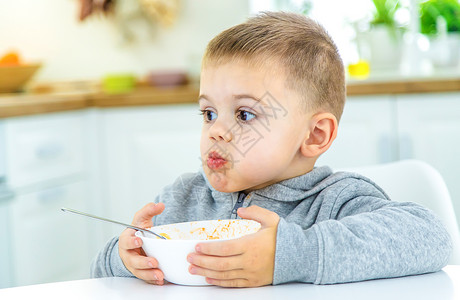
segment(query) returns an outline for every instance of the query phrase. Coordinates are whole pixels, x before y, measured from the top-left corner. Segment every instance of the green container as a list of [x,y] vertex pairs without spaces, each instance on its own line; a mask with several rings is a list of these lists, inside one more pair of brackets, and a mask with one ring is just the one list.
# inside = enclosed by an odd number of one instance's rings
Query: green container
[[135,76],[131,74],[109,74],[103,78],[102,87],[104,92],[108,94],[121,94],[130,92],[134,89],[136,80]]

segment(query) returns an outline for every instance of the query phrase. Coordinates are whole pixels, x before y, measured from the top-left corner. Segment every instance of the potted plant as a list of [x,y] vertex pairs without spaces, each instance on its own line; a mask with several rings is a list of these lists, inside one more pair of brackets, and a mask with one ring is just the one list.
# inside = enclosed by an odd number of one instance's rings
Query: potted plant
[[373,16],[369,23],[369,31],[359,34],[361,39],[360,43],[364,43],[368,45],[368,55],[371,69],[390,69],[397,70],[400,65],[402,53],[402,28],[398,23],[395,18],[396,13],[401,7],[399,0],[372,0],[375,10]]
[[438,34],[438,27],[439,18],[443,18],[446,23],[446,28],[445,28],[447,32],[453,32],[457,33],[460,32],[460,3],[456,0],[431,0],[420,3],[420,17],[421,33],[428,35],[434,35]]
[[395,15],[396,11],[400,8],[399,0],[372,0],[375,8],[374,17],[372,21],[371,20],[371,25],[376,26],[382,25],[386,26],[389,30],[394,32],[397,26],[395,19]]
[[460,3],[456,0],[428,0],[420,4],[420,27],[421,33],[426,35],[430,41],[430,48],[431,60],[435,66],[442,67],[457,66],[459,62],[460,48]]

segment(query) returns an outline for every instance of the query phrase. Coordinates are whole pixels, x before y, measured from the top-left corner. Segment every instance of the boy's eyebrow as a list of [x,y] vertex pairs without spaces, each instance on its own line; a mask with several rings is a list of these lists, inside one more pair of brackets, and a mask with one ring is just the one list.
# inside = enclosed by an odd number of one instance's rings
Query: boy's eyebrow
[[[249,94],[239,94],[237,95],[233,95],[233,97],[235,100],[244,99],[251,99],[257,102],[260,102],[261,100],[261,99]],[[201,102],[199,101],[204,100],[211,101],[209,97],[205,94],[200,94],[198,98],[198,102]]]
[[208,96],[204,94],[200,94],[198,98],[198,102],[200,102],[202,100],[206,100],[210,101]]
[[257,102],[260,102],[261,100],[261,99],[249,94],[240,94],[238,95],[234,95],[233,97],[238,100],[241,99],[251,99]]

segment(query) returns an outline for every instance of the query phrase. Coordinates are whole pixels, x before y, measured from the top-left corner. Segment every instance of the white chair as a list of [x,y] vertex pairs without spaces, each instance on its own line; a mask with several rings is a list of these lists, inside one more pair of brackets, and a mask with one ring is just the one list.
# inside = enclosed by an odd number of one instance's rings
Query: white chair
[[395,162],[384,164],[361,167],[343,170],[359,173],[367,177],[382,187],[392,200],[404,202],[409,201],[418,203],[432,210],[440,219],[444,223],[452,238],[454,251],[448,264],[460,264],[460,232],[450,196],[445,183],[438,171],[428,164],[418,160],[403,160]]

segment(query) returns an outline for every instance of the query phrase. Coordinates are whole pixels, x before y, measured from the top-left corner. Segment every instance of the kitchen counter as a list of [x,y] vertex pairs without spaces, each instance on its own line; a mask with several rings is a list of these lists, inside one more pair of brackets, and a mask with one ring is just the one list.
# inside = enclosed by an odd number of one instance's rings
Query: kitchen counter
[[[196,85],[192,85],[170,88],[158,88],[141,85],[131,92],[124,94],[113,95],[105,94],[98,89],[94,89],[53,92],[51,89],[46,92],[17,94],[8,94],[0,95],[0,118],[39,114],[63,111],[83,109],[91,107],[96,107],[100,108],[133,106],[152,105],[195,103],[198,98],[199,89]],[[460,77],[440,78],[435,79],[421,78],[402,78],[379,80],[349,80],[347,86],[347,96],[386,94],[434,93],[443,92],[460,92]]]
[[388,94],[403,94],[424,93],[453,92],[460,91],[460,78],[446,78],[442,79],[405,79],[390,81],[369,81],[371,80],[349,82],[347,86],[347,96],[365,95]]
[[88,94],[48,94],[44,95],[24,94],[19,94],[17,95],[11,94],[0,96],[0,118],[14,117],[17,116],[41,114],[53,112],[73,110],[84,109],[90,106],[91,101]]
[[111,107],[136,106],[149,105],[176,104],[197,102],[198,96],[198,88],[194,86],[186,86],[164,89],[151,87],[141,86],[129,93],[110,95],[96,90],[76,92],[41,93],[9,94],[0,95],[0,118],[39,114],[64,111],[83,109],[91,107],[98,107],[102,108]]

